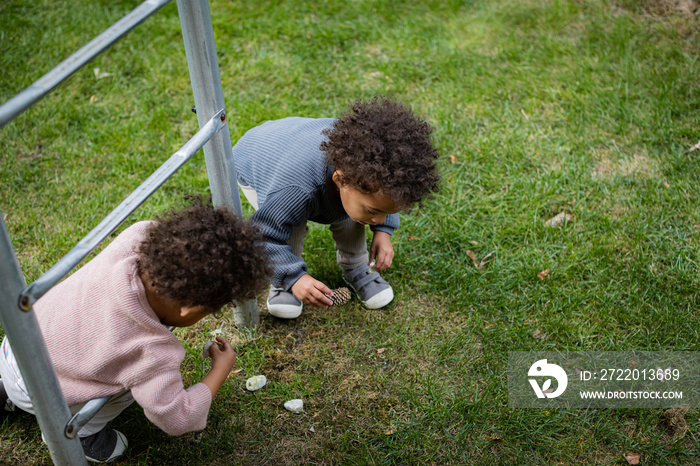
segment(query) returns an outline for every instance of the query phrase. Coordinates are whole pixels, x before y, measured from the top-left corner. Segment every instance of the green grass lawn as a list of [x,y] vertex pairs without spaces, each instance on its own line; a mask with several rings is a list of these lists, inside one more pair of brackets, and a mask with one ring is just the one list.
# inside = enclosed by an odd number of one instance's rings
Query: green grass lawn
[[[700,151],[688,151],[700,138],[700,42],[697,0],[388,1],[252,2],[212,0],[211,7],[232,141],[263,121],[289,116],[336,117],[353,100],[380,94],[404,100],[434,125],[443,179],[441,192],[403,217],[393,242],[398,256],[385,276],[396,289],[396,301],[383,311],[367,311],[355,301],[334,310],[306,309],[301,318],[287,323],[268,316],[261,296],[261,323],[256,329],[237,329],[230,314],[176,332],[189,352],[182,369],[187,385],[199,381],[207,369],[200,347],[218,327],[235,345],[240,358],[236,371],[214,401],[206,430],[173,438],[149,423],[136,405],[111,424],[128,436],[131,445],[120,464],[628,464],[622,455],[633,450],[646,465],[699,463],[700,410],[680,412],[671,423],[667,412],[647,409],[544,410],[508,408],[506,367],[510,350],[698,350],[700,294]],[[0,206],[28,283],[46,271],[198,129],[177,12],[174,2],[0,131]],[[0,1],[0,101],[5,102],[136,6],[137,1]],[[0,464],[51,464],[34,418],[25,414],[0,417]],[[146,219],[181,202],[184,194],[209,192],[204,162],[200,152],[125,223]],[[304,253],[312,274],[334,288],[343,284],[326,227],[312,226]],[[246,377],[264,373],[271,382],[259,392],[245,391]],[[306,409],[300,416],[285,411],[283,402],[302,397]],[[545,222],[561,212],[571,216],[565,224],[550,229]],[[482,270],[475,268],[470,253],[479,261],[493,251]]]

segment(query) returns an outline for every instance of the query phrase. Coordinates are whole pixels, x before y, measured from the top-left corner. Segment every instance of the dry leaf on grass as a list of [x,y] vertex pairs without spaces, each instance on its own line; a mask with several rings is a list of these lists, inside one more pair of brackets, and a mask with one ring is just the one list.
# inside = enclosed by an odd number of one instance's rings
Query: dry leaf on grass
[[689,151],[693,151],[697,149],[700,149],[700,140],[697,144],[692,147],[691,147]]
[[469,250],[466,251],[467,256],[471,259],[475,267],[478,269],[479,266],[478,263],[476,256],[473,251]]
[[106,72],[101,71],[100,68],[94,68],[93,71],[95,78],[99,80],[107,77],[112,76],[112,73]]
[[477,258],[474,252],[470,250],[466,250],[466,254],[472,261],[476,269],[480,271],[484,270],[486,266],[486,262],[496,251],[489,252],[480,262]]
[[539,329],[537,329],[531,333],[532,337],[539,340],[540,339],[544,338],[545,334]]
[[538,278],[542,279],[540,280],[545,280],[549,274],[550,270],[551,269],[547,269],[543,271],[537,273]]
[[384,353],[386,350],[386,348],[379,348],[378,350],[377,348],[377,353],[380,354]]
[[632,465],[636,465],[640,463],[640,454],[635,452],[628,452],[626,453],[625,453],[624,457],[628,464]]
[[454,155],[451,155],[449,156],[451,163],[455,163],[457,159],[456,158]]
[[390,430],[386,432],[385,435],[392,435],[394,431],[392,430]]
[[485,268],[486,262],[495,252],[496,251],[493,251],[489,253],[480,261],[479,268],[481,270]]
[[562,212],[544,222],[546,227],[554,228],[569,222],[573,220],[573,215],[565,212]]

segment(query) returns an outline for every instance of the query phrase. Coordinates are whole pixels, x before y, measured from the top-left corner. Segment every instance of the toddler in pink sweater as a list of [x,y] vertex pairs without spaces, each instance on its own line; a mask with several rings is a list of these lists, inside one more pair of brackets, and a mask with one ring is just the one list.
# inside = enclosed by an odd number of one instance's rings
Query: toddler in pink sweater
[[[224,209],[214,209],[197,199],[187,210],[170,213],[154,222],[139,222],[128,228],[98,255],[36,302],[34,309],[63,393],[72,412],[77,412],[88,400],[118,394],[78,434],[88,459],[94,461],[110,461],[122,453],[127,445],[126,436],[106,425],[135,400],[142,407],[147,418],[168,434],[177,435],[205,428],[211,402],[235,363],[236,356],[230,344],[220,336],[210,350],[212,369],[199,383],[185,389],[179,369],[186,353],[178,339],[166,326],[184,327],[192,325],[231,301],[252,298],[267,282],[268,269],[257,229]],[[6,337],[0,347],[0,409],[11,410],[16,406],[33,414],[33,406]]]

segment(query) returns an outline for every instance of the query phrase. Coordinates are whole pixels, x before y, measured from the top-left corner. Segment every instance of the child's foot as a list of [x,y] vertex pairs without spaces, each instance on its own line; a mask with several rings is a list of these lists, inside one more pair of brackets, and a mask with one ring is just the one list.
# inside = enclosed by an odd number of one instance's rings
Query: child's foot
[[99,432],[88,437],[80,438],[80,441],[88,461],[97,463],[110,462],[120,456],[128,446],[128,442],[124,434],[107,426]]
[[364,264],[356,268],[348,271],[343,271],[343,276],[348,285],[353,289],[364,306],[370,309],[378,309],[384,307],[393,300],[394,295],[391,286],[376,272],[370,273],[369,267]]
[[267,303],[268,310],[270,314],[276,317],[286,319],[293,319],[300,316],[303,308],[303,304],[293,293],[280,288],[270,287]]

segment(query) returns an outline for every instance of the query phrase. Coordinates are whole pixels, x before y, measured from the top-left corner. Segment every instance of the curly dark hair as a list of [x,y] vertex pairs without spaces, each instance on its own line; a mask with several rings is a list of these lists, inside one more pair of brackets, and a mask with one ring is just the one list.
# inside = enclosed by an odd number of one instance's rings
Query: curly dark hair
[[437,191],[439,180],[435,162],[440,154],[433,146],[430,136],[432,132],[431,126],[416,116],[410,108],[398,102],[376,96],[372,99],[364,102],[358,99],[346,114],[334,122],[332,127],[323,131],[329,138],[319,146],[324,153],[327,163],[335,169],[343,171],[342,182],[366,194],[381,192],[386,195],[402,210],[420,202],[428,193]]
[[147,230],[146,239],[139,245],[138,274],[147,273],[157,293],[188,306],[204,306],[214,312],[233,300],[254,298],[256,293],[268,285],[269,264],[261,244],[261,237],[256,227],[240,218],[225,208],[214,208],[210,205],[205,205],[201,198],[195,197],[189,207],[184,210],[172,210],[157,219]]

